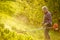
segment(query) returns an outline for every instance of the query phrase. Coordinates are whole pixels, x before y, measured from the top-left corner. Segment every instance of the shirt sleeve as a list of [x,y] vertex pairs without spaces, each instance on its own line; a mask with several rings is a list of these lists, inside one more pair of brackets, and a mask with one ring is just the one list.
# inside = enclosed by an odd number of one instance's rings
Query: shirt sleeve
[[47,21],[48,19],[47,23],[51,23],[52,22],[52,18],[51,13],[48,13],[47,16]]

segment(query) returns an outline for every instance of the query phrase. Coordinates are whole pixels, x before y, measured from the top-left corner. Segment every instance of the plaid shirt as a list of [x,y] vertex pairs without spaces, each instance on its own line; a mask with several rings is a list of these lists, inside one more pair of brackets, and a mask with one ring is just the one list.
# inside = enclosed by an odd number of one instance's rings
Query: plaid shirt
[[48,23],[52,24],[52,17],[50,12],[47,12],[44,16],[44,23],[47,23],[50,24]]

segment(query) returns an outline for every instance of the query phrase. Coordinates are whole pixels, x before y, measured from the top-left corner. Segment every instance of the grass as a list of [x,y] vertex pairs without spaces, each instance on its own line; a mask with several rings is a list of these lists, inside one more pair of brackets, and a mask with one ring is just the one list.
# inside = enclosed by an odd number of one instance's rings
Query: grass
[[60,40],[60,33],[56,31],[50,31],[51,40]]

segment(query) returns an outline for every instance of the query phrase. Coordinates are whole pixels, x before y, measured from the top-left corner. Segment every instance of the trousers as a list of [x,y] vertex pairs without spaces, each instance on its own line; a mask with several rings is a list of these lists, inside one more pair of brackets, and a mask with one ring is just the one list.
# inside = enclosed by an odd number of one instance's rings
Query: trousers
[[45,39],[46,40],[50,40],[49,29],[50,31],[51,24],[46,24],[48,25],[45,25],[44,33]]

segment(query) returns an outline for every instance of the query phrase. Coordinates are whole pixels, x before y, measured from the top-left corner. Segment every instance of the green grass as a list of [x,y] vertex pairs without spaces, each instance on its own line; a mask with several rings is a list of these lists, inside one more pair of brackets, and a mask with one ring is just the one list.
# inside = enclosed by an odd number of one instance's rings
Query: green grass
[[60,40],[60,32],[54,31],[50,31],[51,40]]

